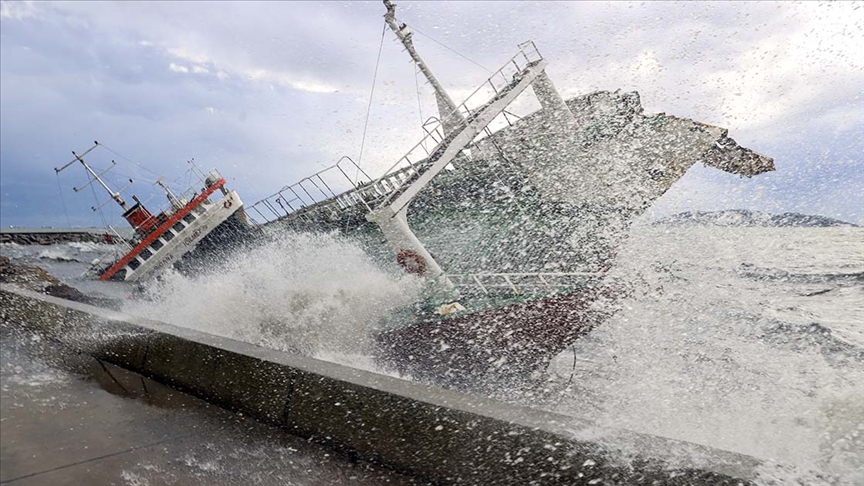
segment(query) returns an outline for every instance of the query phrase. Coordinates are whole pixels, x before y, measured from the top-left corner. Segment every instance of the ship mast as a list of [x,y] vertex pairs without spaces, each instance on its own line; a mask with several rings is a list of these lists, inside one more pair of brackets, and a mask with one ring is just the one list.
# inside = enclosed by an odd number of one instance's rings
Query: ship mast
[[[73,151],[72,152],[75,158],[60,168],[55,168],[55,172],[59,173],[68,167],[76,161],[80,162],[91,177],[87,183],[80,187],[73,188],[74,192],[78,192],[95,181],[99,183],[103,187],[113,200],[119,204],[125,212],[129,209],[127,204],[120,194],[120,191],[114,192],[100,176],[109,170],[116,164],[113,160],[111,166],[100,174],[93,170],[86,162],[83,157],[100,145],[98,142],[94,142],[94,146],[90,148],[80,155]],[[94,211],[99,208],[93,207]],[[130,183],[133,181],[130,179]]]
[[413,45],[413,33],[405,23],[398,25],[395,16],[395,4],[390,0],[382,0],[387,10],[384,19],[387,24],[403,44],[413,60],[435,90],[436,100],[438,105],[439,113],[445,134],[450,133],[458,126],[464,124],[464,117],[459,111],[455,103],[419,55]]
[[156,182],[164,191],[168,199],[174,210],[177,210],[183,207],[184,205],[168,186],[159,178]]

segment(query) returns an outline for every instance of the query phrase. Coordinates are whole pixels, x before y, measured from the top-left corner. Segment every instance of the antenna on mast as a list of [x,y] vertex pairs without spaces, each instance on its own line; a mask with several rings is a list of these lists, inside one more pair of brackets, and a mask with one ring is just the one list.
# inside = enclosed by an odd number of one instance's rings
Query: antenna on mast
[[[71,151],[75,158],[61,167],[53,169],[58,174],[77,161],[80,162],[90,176],[88,182],[79,187],[72,187],[75,192],[80,191],[94,182],[98,182],[106,191],[113,200],[119,204],[124,211],[129,209],[125,201],[120,194],[125,190],[134,182],[129,178],[129,185],[118,191],[114,192],[101,177],[115,166],[116,162],[112,160],[110,166],[99,174],[84,160],[84,156],[88,154],[99,145],[98,141],[94,141],[94,145],[81,154]],[[95,211],[102,208],[104,204],[97,207],[91,207]]]
[[450,133],[456,128],[465,123],[464,117],[455,103],[419,55],[413,45],[413,32],[404,22],[400,25],[396,22],[395,13],[396,4],[389,0],[382,0],[387,10],[384,18],[386,23],[396,35],[405,47],[414,62],[430,83],[435,91],[440,117],[445,134]]
[[195,162],[195,161],[194,157],[187,161],[187,163],[191,165],[190,171],[194,173],[195,170],[197,170],[198,174],[202,180],[206,178],[205,174]]
[[[61,167],[53,169],[58,174],[76,162],[80,162],[91,178],[82,186],[72,188],[77,193],[94,182],[98,182],[115,202],[125,211],[122,216],[128,222],[139,235],[145,235],[152,231],[159,224],[159,218],[152,215],[133,194],[132,198],[135,204],[130,208],[120,194],[133,184],[133,179],[129,179],[129,185],[118,191],[113,191],[101,177],[116,165],[115,161],[111,160],[111,165],[99,174],[85,161],[84,157],[101,144],[96,141],[93,146],[80,154],[72,151],[75,158]],[[92,207],[93,211],[98,211],[108,203],[106,200],[103,204]]]
[[174,210],[178,210],[184,206],[184,204],[162,180],[161,176],[160,178],[156,180],[155,184],[159,185],[165,192],[168,199]]

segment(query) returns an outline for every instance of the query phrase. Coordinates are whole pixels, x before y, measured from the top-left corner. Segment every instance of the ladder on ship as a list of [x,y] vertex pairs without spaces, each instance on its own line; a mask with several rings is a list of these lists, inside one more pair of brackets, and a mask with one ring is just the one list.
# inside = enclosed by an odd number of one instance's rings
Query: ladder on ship
[[356,211],[359,206],[365,213],[389,204],[401,208],[407,206],[416,194],[444,169],[470,144],[482,133],[490,133],[487,126],[499,115],[542,74],[547,63],[531,41],[520,46],[520,50],[476,89],[457,108],[465,120],[451,133],[445,134],[440,122],[380,177],[373,179],[349,157],[342,157],[337,163],[288,186],[250,206],[262,224],[285,219],[294,219],[337,222],[348,211]]
[[[385,0],[388,11],[385,19],[403,43],[415,62],[435,88],[441,116],[434,129],[428,130],[425,123],[426,136],[379,177],[373,180],[350,158],[344,157],[334,165],[287,187],[249,207],[267,222],[274,220],[265,216],[264,210],[275,216],[275,220],[302,221],[314,223],[338,223],[350,217],[364,215],[366,220],[376,223],[397,256],[397,260],[408,272],[426,275],[445,295],[454,289],[454,284],[407,224],[407,209],[412,200],[482,134],[491,135],[489,124],[502,115],[510,125],[505,109],[531,85],[544,110],[555,111],[566,124],[573,121],[572,115],[545,72],[547,62],[531,40],[519,45],[518,52],[468,96],[461,104],[455,105],[413,48],[410,29],[395,22],[395,5]],[[336,183],[328,183],[324,176],[339,175]]]

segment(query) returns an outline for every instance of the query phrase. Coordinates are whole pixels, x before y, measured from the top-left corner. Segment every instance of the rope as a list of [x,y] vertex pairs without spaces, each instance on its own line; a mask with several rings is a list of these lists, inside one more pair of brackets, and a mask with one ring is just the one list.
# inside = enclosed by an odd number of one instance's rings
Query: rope
[[[117,156],[150,173],[156,176],[156,179],[151,183],[155,184],[160,178],[168,185],[182,194],[186,192],[191,187],[193,172],[193,168],[198,168],[194,164],[194,159],[192,159],[192,168],[188,169],[186,173],[172,180],[166,180],[165,176],[142,165],[105,145],[101,143],[99,145]],[[128,179],[138,179],[137,175],[134,177],[115,171],[113,172]],[[185,186],[179,186],[182,178],[186,177],[186,182]]]
[[68,227],[72,229],[71,221],[68,214],[67,208],[63,194],[61,182],[59,176],[59,172],[56,172],[58,186],[58,190],[60,195],[64,211],[67,221]]
[[157,176],[158,179],[163,176],[158,173],[153,171],[129,158],[117,152],[104,144],[100,143],[99,145],[119,157],[131,163],[148,172]]
[[414,75],[415,73],[415,85],[417,97],[418,105],[418,111],[420,119],[420,124],[421,132],[424,132],[423,125],[424,121],[422,111],[421,97],[420,95],[418,73],[418,69],[415,64]]
[[455,54],[472,63],[484,70],[492,75],[493,71],[457,51],[432,37],[424,33],[412,25],[411,28],[413,31],[418,33],[422,35]]
[[[164,176],[140,164],[126,156],[114,150],[103,143],[99,143],[99,146],[104,148],[118,157],[123,159],[144,170],[156,176],[156,180],[164,179]],[[137,175],[134,177],[120,172],[114,171],[114,173],[122,176],[128,179],[138,179]],[[174,188],[177,189],[176,183],[179,178],[184,176],[181,176],[169,182],[175,184]],[[187,183],[186,188],[190,187],[191,175],[190,176]]]
[[98,211],[104,227],[106,228],[109,226],[105,217],[97,196],[94,185],[90,184],[91,189],[94,199],[94,204],[95,204],[94,208],[99,208]]
[[360,152],[358,157],[357,168],[354,181],[355,185],[359,178],[360,166],[362,162],[362,157],[364,149],[368,125],[377,78],[377,73],[379,68],[381,56],[383,49],[383,43],[387,26],[385,24],[382,29],[382,31],[373,79],[367,110],[361,142]]

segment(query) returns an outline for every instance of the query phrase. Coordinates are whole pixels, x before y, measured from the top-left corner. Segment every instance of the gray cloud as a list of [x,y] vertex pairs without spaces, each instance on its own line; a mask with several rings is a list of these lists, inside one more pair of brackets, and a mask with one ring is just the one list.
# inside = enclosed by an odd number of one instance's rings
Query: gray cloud
[[[3,3],[0,9],[0,137],[2,217],[11,224],[46,221],[56,212],[57,196],[51,168],[96,138],[153,170],[176,178],[192,156],[208,167],[217,165],[250,202],[345,155],[357,156],[382,25],[383,7],[377,2],[303,2]],[[658,213],[694,208],[751,207],[758,209],[811,211],[864,222],[862,196],[845,188],[864,186],[862,160],[864,59],[855,46],[863,44],[864,21],[858,4],[718,3],[400,2],[399,15],[417,29],[493,70],[513,53],[518,42],[533,38],[551,63],[549,71],[560,90],[569,96],[598,89],[640,90],[645,107],[731,128],[738,142],[777,158],[778,173],[745,181],[708,169],[695,171],[659,202]],[[421,133],[413,68],[388,30],[385,37],[364,160],[368,167],[382,169],[417,141]],[[449,90],[466,94],[486,78],[484,70],[418,33],[416,43]],[[435,113],[428,86],[420,85],[423,116]],[[67,194],[66,201],[80,213],[90,204]],[[41,198],[22,199],[33,191],[41,191]]]

